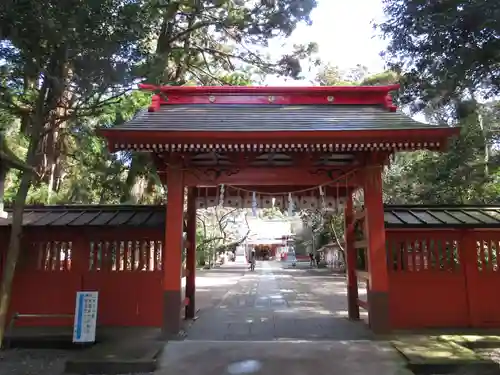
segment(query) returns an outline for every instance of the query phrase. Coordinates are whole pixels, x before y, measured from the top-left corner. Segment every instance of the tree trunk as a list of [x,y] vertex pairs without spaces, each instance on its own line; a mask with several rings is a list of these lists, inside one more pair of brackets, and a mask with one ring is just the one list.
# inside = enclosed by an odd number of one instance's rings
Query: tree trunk
[[[48,167],[48,171],[47,192],[47,197],[46,204],[51,204],[52,198],[54,191],[54,182],[56,166],[55,160],[51,157],[49,157]],[[54,150],[51,150],[51,155],[53,151]]]
[[119,203],[136,204],[137,202],[137,196],[134,191],[136,186],[137,179],[140,173],[145,167],[143,160],[137,152],[132,154],[131,162],[125,183],[125,191]]
[[[0,286],[0,347],[2,349],[7,321],[7,315],[10,304],[13,280],[21,248],[21,242],[23,218],[23,213],[26,200],[33,178],[31,171],[23,171],[19,188],[17,192],[13,209],[13,217],[11,227],[9,243],[6,260],[2,276],[2,282]],[[46,103],[47,94],[50,88],[50,81],[52,78],[45,76],[41,85],[36,102],[35,112],[28,124],[30,131],[30,140],[25,163],[29,166],[33,166],[36,160],[36,154],[40,141],[40,134],[46,121],[48,110]]]
[[469,94],[470,94],[473,106],[474,114],[476,118],[477,123],[479,126],[481,131],[482,137],[484,144],[484,159],[483,157],[484,165],[484,171],[485,177],[489,177],[489,166],[491,150],[489,143],[488,136],[488,129],[486,129],[481,111],[481,106],[477,99],[476,100],[476,95],[473,89],[469,89]]
[[[2,283],[0,287],[0,349],[2,349],[7,321],[7,315],[10,304],[12,287],[16,267],[20,252],[21,247],[22,225],[24,208],[28,192],[31,186],[33,176],[31,172],[22,172],[21,182],[15,200],[8,251],[2,277]],[[31,140],[29,145],[27,163],[31,164],[34,158],[37,140]]]
[[488,137],[488,133],[484,126],[484,122],[482,114],[478,111],[477,115],[477,119],[481,130],[484,144],[484,171],[485,177],[489,177],[489,172],[490,152],[490,147]]
[[[167,69],[172,47],[171,39],[173,34],[175,18],[181,4],[180,2],[171,2],[165,9],[156,46],[154,60],[150,68],[150,72],[147,74],[146,81],[152,84],[159,84],[170,81],[170,77],[165,77],[165,72]],[[139,153],[133,152],[131,163],[127,176],[125,186],[126,189],[120,203],[137,203],[137,200],[133,193],[133,190],[141,170],[144,170],[146,163],[151,160],[140,157]]]

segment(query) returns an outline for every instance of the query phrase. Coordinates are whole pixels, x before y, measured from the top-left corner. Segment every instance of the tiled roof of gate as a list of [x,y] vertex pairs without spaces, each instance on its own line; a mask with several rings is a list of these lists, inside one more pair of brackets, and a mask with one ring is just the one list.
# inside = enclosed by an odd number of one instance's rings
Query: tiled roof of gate
[[[64,226],[75,227],[79,226],[142,227],[163,227],[165,220],[165,206],[154,205],[66,205],[62,206],[27,206],[24,213],[23,224],[27,227],[60,227]],[[495,228],[500,229],[500,206],[397,206],[385,205],[384,210],[385,227],[392,228]],[[9,211],[9,217],[5,219],[0,218],[0,226],[6,226],[11,224],[12,215]]]
[[[140,227],[163,227],[165,218],[165,207],[159,205],[155,206],[143,205],[61,205],[57,206],[26,206],[22,223],[27,227],[56,226],[118,226],[122,227],[127,226]],[[8,212],[8,218],[4,219],[0,218],[0,226],[10,225],[12,220],[12,213]]]
[[398,206],[392,206],[386,205],[384,215],[385,226],[389,228],[414,228],[419,227],[424,228],[428,227],[443,228],[500,228],[500,206],[447,206],[443,205],[435,206],[421,206],[417,205],[413,206],[408,205]]
[[391,112],[381,106],[371,105],[285,105],[198,104],[200,105],[163,105],[156,112],[141,111],[132,120],[107,130],[164,131],[215,131],[219,132],[232,131],[332,131],[355,130],[410,129],[438,128],[438,126],[421,123],[414,120],[399,111]]

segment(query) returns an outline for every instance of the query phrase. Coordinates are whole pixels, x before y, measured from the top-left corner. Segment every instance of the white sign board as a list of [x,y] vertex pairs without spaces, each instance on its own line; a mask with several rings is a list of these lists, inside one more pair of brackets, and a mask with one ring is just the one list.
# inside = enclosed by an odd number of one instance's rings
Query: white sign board
[[97,317],[98,297],[98,291],[85,291],[83,292],[77,292],[76,297],[75,318],[73,332],[73,343],[86,343],[95,342]]

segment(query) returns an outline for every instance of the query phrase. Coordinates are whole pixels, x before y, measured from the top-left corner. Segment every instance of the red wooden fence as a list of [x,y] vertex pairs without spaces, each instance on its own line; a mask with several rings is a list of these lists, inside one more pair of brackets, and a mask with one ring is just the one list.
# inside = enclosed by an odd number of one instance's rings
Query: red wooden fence
[[[75,304],[75,293],[80,290],[99,290],[99,324],[114,326],[162,326],[162,267],[161,250],[164,231],[160,229],[79,227],[51,228],[25,228],[21,255],[16,272],[10,313],[73,314]],[[500,327],[500,299],[496,298],[500,285],[499,255],[500,251],[500,230],[410,230],[388,229],[387,234],[387,256],[390,281],[389,297],[391,325],[394,329],[444,327]],[[18,323],[28,325],[72,325],[72,319],[24,320]],[[0,233],[0,273],[3,268],[7,239],[6,230]]]
[[423,231],[419,230],[409,231],[387,230],[387,248],[388,254],[390,319],[392,327],[397,329],[414,328],[453,327],[500,327],[500,300],[494,297],[500,288],[500,275],[498,263],[500,231],[459,231],[447,230]]
[[[10,312],[44,314],[74,314],[76,292],[83,290],[99,291],[98,324],[114,326],[161,326],[162,318],[162,230],[150,230],[130,229],[119,231],[111,229],[96,229],[86,232],[76,228],[66,228],[61,231],[31,231],[27,229],[15,277]],[[24,319],[19,321],[19,325],[73,325],[72,319],[60,319]],[[4,239],[1,244],[7,244]]]
[[480,327],[500,327],[500,299],[497,297],[500,290],[500,271],[499,267],[500,247],[500,233],[489,231],[478,231],[473,234],[475,249],[474,256],[475,264],[467,270],[467,285],[469,292],[469,298],[471,319],[472,325]]

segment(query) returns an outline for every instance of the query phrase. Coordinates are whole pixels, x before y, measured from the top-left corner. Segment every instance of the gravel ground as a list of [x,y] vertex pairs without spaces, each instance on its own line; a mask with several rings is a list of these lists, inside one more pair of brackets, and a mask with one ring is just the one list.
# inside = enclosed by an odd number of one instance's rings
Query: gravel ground
[[72,354],[67,351],[45,349],[47,350],[17,349],[11,349],[13,350],[0,351],[0,375],[57,375],[63,372],[66,359]]
[[497,363],[498,363],[500,367],[500,348],[495,348],[491,349],[485,349],[480,351],[485,358],[488,358]]
[[[59,375],[63,373],[65,361],[73,354],[69,351],[45,349],[12,349],[14,350],[0,351],[0,375]],[[130,375],[154,375],[151,373],[127,374]]]

